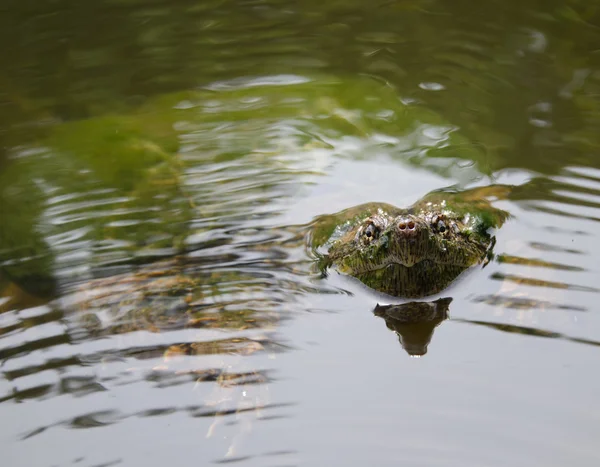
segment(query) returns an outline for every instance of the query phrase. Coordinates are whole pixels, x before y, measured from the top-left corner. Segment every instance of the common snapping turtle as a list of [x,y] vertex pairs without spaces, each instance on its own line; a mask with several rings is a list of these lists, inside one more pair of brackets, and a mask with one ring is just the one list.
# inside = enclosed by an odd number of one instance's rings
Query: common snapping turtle
[[490,256],[495,239],[489,230],[500,227],[508,217],[508,213],[492,206],[488,197],[504,197],[509,187],[493,186],[460,192],[432,192],[409,208],[404,209],[382,203],[368,203],[344,210],[337,214],[319,217],[314,224],[312,246],[321,260],[322,271],[332,266],[342,273],[356,278],[369,287],[383,293],[397,297],[414,298],[436,294],[444,289],[465,270],[474,265],[481,263]]

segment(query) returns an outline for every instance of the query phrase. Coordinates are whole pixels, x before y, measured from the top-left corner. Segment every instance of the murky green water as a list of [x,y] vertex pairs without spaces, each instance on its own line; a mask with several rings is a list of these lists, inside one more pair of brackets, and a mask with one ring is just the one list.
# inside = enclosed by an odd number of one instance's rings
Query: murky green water
[[[600,381],[596,369],[600,353],[600,318],[597,314],[600,194],[600,3],[577,1],[471,2],[453,1],[145,1],[131,0],[10,2],[0,5],[0,270],[0,449],[7,466],[206,465],[231,462],[246,466],[330,465],[483,466],[597,466],[600,462]],[[322,279],[306,246],[307,227],[315,217],[373,200],[406,207],[433,189],[500,185],[511,185],[508,195],[494,202],[512,216],[496,234],[495,259],[484,268],[476,268],[438,296],[438,320],[414,327],[390,318],[380,306],[391,301],[334,272]]]

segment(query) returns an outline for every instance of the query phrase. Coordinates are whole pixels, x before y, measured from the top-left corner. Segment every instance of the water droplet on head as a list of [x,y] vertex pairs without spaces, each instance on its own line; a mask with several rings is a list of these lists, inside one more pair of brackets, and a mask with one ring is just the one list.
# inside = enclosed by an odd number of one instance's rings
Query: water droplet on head
[[440,91],[445,89],[445,86],[440,83],[432,82],[423,82],[419,84],[419,88],[429,91]]

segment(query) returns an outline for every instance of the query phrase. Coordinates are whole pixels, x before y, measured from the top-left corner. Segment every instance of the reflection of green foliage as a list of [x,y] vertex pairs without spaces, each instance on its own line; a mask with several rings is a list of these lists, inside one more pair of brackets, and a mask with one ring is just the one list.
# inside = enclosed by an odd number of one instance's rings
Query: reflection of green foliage
[[[118,195],[127,196],[121,208],[137,210],[136,223],[125,229],[111,226],[111,221],[119,221],[123,215],[113,215],[109,212],[95,223],[95,237],[99,240],[125,237],[138,246],[147,244],[149,238],[154,237],[161,239],[153,243],[153,247],[171,247],[179,244],[190,216],[190,203],[182,196],[180,174],[182,168],[177,154],[178,146],[177,134],[173,128],[175,113],[169,106],[159,110],[145,107],[140,112],[123,115],[104,116],[58,125],[45,143],[53,151],[54,164],[62,164],[70,169],[63,174],[82,171],[90,172],[101,186],[117,190]],[[73,181],[65,177],[62,182],[68,190],[74,190]],[[172,209],[151,209],[157,205],[174,204]]]
[[444,202],[446,207],[457,215],[462,216],[469,214],[473,221],[472,230],[480,235],[485,236],[488,229],[496,229],[501,227],[509,217],[509,213],[503,210],[494,207],[490,202],[490,198],[505,199],[512,193],[513,187],[505,185],[490,185],[462,191],[454,191],[440,190],[429,194],[415,205],[417,209],[422,208],[426,208],[426,203],[430,202],[436,204]]
[[[127,115],[100,117],[59,125],[47,142],[49,146],[78,165],[91,170],[106,184],[129,193],[139,189],[145,193],[157,173],[171,170],[174,176],[179,168],[177,164],[178,136],[186,131],[176,129],[177,124],[188,124],[202,129],[209,137],[200,142],[205,150],[216,149],[213,144],[219,144],[219,161],[240,157],[255,149],[281,151],[277,140],[268,134],[268,126],[288,120],[305,132],[297,134],[303,144],[320,143],[327,147],[327,140],[353,136],[367,141],[374,148],[386,146],[391,154],[409,162],[420,164],[425,162],[424,156],[457,157],[476,152],[466,139],[442,118],[424,107],[404,105],[393,89],[370,79],[334,79],[315,75],[305,83],[279,86],[240,86],[220,92],[199,91],[159,96]],[[215,127],[223,123],[238,125],[239,133],[229,141],[219,140]],[[377,142],[379,134],[399,139],[400,144]],[[368,154],[356,153],[352,157],[368,157]]]
[[2,138],[0,145],[0,282],[16,282],[20,287],[38,296],[46,296],[52,293],[54,285],[51,275],[52,258],[47,244],[38,228],[43,202],[42,194],[34,182],[36,170],[31,156],[17,160],[11,160],[7,157],[12,147],[23,143],[33,136],[40,135],[40,126],[33,123],[45,117],[44,113],[37,107],[35,102],[24,97],[24,92],[0,75],[0,134]]
[[38,102],[30,98],[26,98],[26,92],[14,83],[7,79],[0,72],[0,171],[2,171],[5,164],[8,164],[8,155],[11,148],[28,142],[37,137],[42,135],[47,124],[48,114],[43,110]]
[[25,171],[21,171],[17,164],[7,164],[0,173],[0,266],[4,276],[18,284],[35,295],[47,295],[52,292],[54,285],[51,275],[52,256],[47,244],[38,228],[43,199],[39,190],[30,178],[32,174]]
[[145,181],[144,170],[163,162],[168,163],[177,149],[177,141],[169,124],[168,115],[162,115],[158,125],[154,126],[152,121],[117,116],[101,117],[66,124],[58,126],[48,141],[49,146],[80,164],[92,169],[97,176],[108,185],[128,191],[134,188],[139,181]]

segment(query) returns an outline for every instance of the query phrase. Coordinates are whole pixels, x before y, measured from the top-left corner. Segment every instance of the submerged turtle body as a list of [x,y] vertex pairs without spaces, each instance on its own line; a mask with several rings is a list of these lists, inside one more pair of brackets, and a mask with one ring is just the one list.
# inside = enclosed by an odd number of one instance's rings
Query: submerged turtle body
[[313,246],[320,247],[319,252],[323,254],[324,267],[333,266],[340,272],[356,278],[373,289],[396,297],[415,298],[436,294],[446,288],[457,276],[470,267],[483,261],[493,245],[494,239],[490,234],[490,228],[499,227],[507,217],[507,213],[491,206],[485,195],[489,195],[490,188],[456,193],[433,192],[409,208],[403,209],[381,203],[367,203],[317,220],[313,237]]

